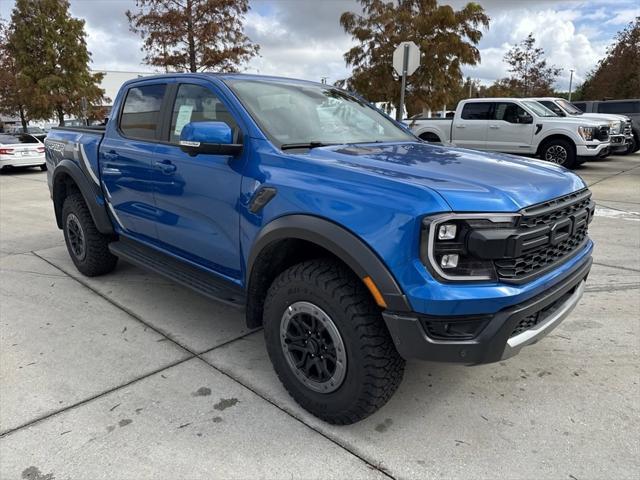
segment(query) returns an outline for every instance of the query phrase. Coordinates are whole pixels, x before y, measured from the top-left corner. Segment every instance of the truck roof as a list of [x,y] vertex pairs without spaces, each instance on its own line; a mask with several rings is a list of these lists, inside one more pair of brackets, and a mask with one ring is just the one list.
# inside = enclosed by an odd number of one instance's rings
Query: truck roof
[[278,82],[296,83],[314,85],[321,85],[331,87],[331,85],[322,84],[318,82],[311,81],[286,77],[253,74],[239,73],[225,73],[203,72],[188,72],[184,73],[178,72],[173,73],[166,73],[141,77],[129,80],[123,83],[123,86],[139,82],[144,82],[157,79],[182,77],[183,78],[211,78],[241,80],[248,80]]
[[512,101],[533,100],[530,98],[526,98],[504,97],[485,97],[483,98],[471,98],[460,101],[463,102],[487,102],[508,101]]

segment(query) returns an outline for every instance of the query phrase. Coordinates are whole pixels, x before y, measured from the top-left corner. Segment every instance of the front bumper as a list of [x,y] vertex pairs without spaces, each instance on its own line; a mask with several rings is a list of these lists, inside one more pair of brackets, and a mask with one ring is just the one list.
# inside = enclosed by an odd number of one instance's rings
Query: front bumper
[[607,155],[610,150],[610,142],[604,143],[592,143],[581,145],[576,145],[576,153],[578,157],[600,158]]
[[[492,315],[470,315],[462,317],[431,317],[421,314],[398,314],[391,312],[383,312],[384,319],[400,355],[407,359],[417,359],[433,361],[472,364],[491,363],[515,355],[523,347],[534,343],[546,335],[566,318],[580,299],[584,290],[585,282],[591,268],[592,258],[588,256],[562,280],[547,290],[517,305],[506,308]],[[440,325],[450,320],[451,326],[481,322],[481,328],[474,338],[467,340],[447,340],[434,338],[427,333],[430,325],[436,324]]]
[[615,135],[610,135],[610,151],[615,152],[626,151],[628,147],[628,141],[627,137],[623,134],[619,134]]

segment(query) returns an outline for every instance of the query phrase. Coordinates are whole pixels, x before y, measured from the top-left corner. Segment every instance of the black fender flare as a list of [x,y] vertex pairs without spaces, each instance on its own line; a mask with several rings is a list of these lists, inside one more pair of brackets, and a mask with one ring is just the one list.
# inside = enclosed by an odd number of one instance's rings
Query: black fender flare
[[401,312],[408,312],[412,311],[408,301],[401,288],[390,271],[376,253],[358,237],[346,229],[330,221],[311,215],[293,214],[277,218],[266,225],[259,233],[252,247],[247,264],[247,278],[250,279],[254,263],[264,248],[275,241],[289,239],[295,239],[304,240],[319,245],[335,255],[351,268],[360,279],[370,277],[382,295],[389,310]]
[[52,194],[57,225],[62,228],[62,202],[56,197],[59,195],[57,189],[62,176],[69,176],[73,181],[80,191],[90,212],[97,229],[101,234],[111,235],[115,233],[113,226],[105,205],[98,202],[98,197],[103,195],[99,188],[99,186],[92,182],[78,165],[69,159],[63,159],[55,167],[52,177]]

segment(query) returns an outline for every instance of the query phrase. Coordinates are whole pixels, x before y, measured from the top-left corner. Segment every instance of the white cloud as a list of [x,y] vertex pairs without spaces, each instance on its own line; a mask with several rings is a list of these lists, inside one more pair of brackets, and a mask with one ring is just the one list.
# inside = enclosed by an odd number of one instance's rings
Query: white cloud
[[613,17],[604,23],[610,25],[625,25],[633,21],[636,17],[640,16],[640,8],[634,8],[630,9],[625,9],[615,12]]
[[[495,79],[508,75],[507,66],[502,60],[503,56],[511,47],[525,38],[531,32],[537,40],[536,46],[544,48],[545,57],[550,65],[554,65],[563,69],[557,83],[558,88],[568,89],[570,70],[574,69],[574,85],[581,83],[587,74],[605,54],[607,42],[596,41],[588,35],[588,30],[576,29],[575,22],[582,17],[579,11],[570,9],[564,10],[547,9],[539,11],[522,10],[515,16],[512,12],[493,15],[490,31],[486,33],[481,44],[482,65],[475,67],[466,68],[465,73],[479,79],[484,83],[492,83]],[[494,45],[488,48],[484,45]]]

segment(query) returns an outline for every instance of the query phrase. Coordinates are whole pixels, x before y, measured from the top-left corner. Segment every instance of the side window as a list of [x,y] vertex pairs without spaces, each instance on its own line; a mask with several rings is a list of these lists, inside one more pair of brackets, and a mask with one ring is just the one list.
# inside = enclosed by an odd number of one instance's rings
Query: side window
[[180,84],[173,109],[170,133],[170,140],[173,144],[178,142],[182,130],[186,124],[191,122],[216,121],[227,123],[235,133],[238,129],[238,126],[230,112],[215,94],[208,89],[199,85],[187,84]]
[[582,102],[572,102],[572,103],[575,107],[579,109],[583,112],[586,112],[586,103]]
[[565,116],[565,114],[563,110],[554,102],[550,101],[539,101],[542,105],[555,113],[556,115],[561,116]]
[[640,112],[640,102],[605,102],[598,104],[598,112],[602,113],[621,114],[637,113]]
[[146,139],[152,140],[156,138],[156,132],[160,118],[160,110],[166,87],[164,83],[131,88],[127,93],[120,119],[120,129],[125,136],[133,138]]
[[492,102],[478,102],[476,103],[468,103],[464,105],[463,110],[461,115],[462,119],[471,120],[489,120],[491,116]]
[[499,102],[495,104],[495,108],[493,118],[495,120],[502,120],[511,123],[522,123],[521,120],[522,118],[531,116],[527,112],[518,105],[514,103],[508,102]]

